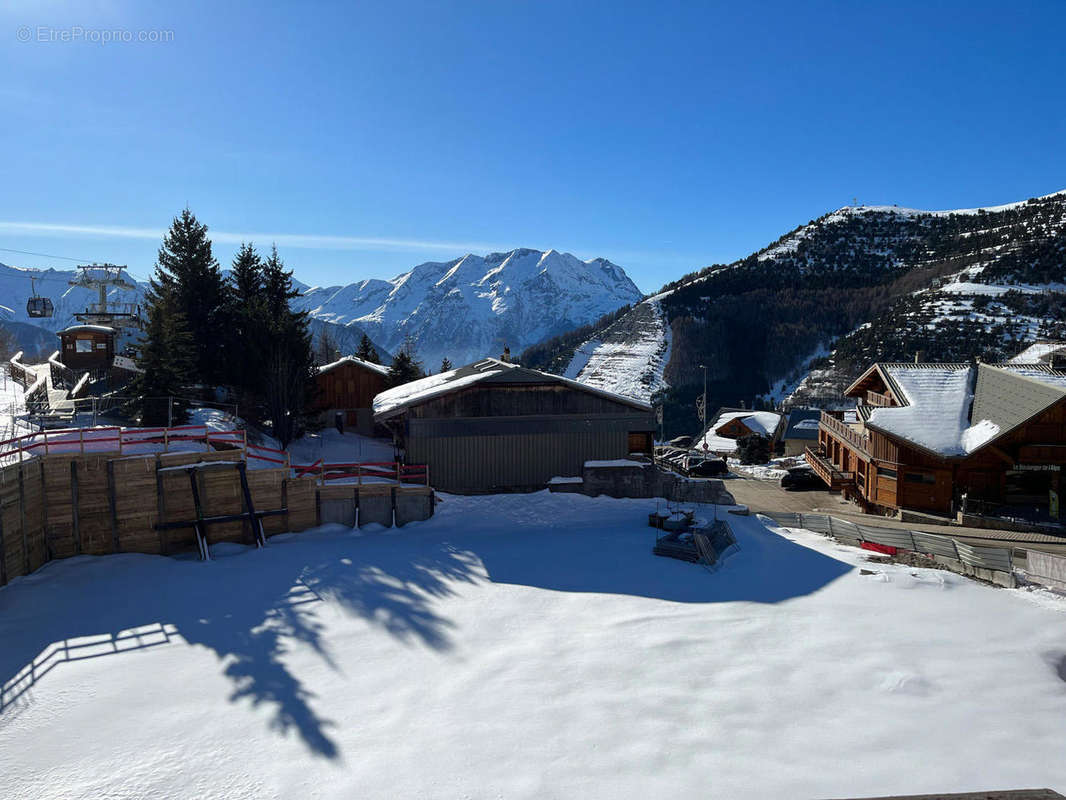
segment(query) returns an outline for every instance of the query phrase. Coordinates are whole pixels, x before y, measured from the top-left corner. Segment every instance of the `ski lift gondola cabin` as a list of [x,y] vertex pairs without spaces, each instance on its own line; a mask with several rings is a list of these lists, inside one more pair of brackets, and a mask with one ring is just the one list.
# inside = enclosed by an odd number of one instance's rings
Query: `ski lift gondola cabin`
[[51,318],[54,314],[54,306],[50,298],[41,296],[37,294],[35,286],[35,279],[31,278],[32,296],[27,299],[27,315],[31,318]]
[[54,314],[54,307],[50,298],[37,296],[32,296],[27,301],[27,315],[32,318],[51,318]]

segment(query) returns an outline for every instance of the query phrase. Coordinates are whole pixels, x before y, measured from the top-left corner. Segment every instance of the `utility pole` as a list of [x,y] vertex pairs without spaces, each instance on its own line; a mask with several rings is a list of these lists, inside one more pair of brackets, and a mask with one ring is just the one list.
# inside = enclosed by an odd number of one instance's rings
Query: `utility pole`
[[168,396],[168,421],[167,426],[168,428],[173,427],[172,407],[173,403],[173,396]]
[[704,364],[700,364],[703,371],[703,405],[706,410],[707,390],[707,366]]

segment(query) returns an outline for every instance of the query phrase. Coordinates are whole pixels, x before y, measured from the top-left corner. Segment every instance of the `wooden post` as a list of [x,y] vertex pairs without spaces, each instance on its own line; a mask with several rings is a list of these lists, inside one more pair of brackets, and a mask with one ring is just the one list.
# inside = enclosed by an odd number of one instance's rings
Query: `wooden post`
[[77,469],[77,460],[71,460],[71,477],[72,519],[73,535],[75,547],[75,553],[79,556],[82,552],[82,548],[79,523],[79,512],[78,507],[79,495]]
[[200,497],[198,483],[198,470],[192,469],[188,471],[197,520],[194,529],[197,539],[198,546],[202,560],[210,560],[206,532],[206,527],[203,523],[203,509]]
[[24,560],[24,574],[29,574],[31,570],[31,563],[28,545],[24,475],[24,467],[20,464],[18,469],[19,489],[19,502],[20,522]]
[[282,481],[281,494],[282,506],[285,510],[285,528],[287,532],[291,529],[288,500],[287,495],[287,488],[289,479],[287,475]]
[[238,462],[237,467],[239,474],[245,507],[245,511],[249,514],[249,521],[254,540],[258,547],[265,546],[266,538],[261,519],[256,517],[249,485],[247,481],[246,470],[246,464],[243,462]]
[[118,552],[120,549],[120,543],[117,522],[117,507],[115,486],[114,479],[114,463],[111,459],[107,461],[107,482],[111,529],[112,537],[112,552]]
[[4,508],[0,503],[0,586],[4,585],[8,582],[6,564],[6,554],[4,534],[4,529],[3,514]]
[[[166,510],[165,495],[163,489],[163,477],[160,470],[161,464],[158,454],[156,457],[156,478],[157,500],[157,512],[159,524],[166,522]],[[159,528],[160,544],[160,550],[162,555],[168,555],[168,535],[165,528]]]
[[41,507],[42,535],[44,539],[46,552],[46,561],[50,561],[54,556],[51,544],[51,540],[49,528],[47,521],[47,485],[45,479],[44,461],[42,459],[39,464],[39,471],[41,483]]

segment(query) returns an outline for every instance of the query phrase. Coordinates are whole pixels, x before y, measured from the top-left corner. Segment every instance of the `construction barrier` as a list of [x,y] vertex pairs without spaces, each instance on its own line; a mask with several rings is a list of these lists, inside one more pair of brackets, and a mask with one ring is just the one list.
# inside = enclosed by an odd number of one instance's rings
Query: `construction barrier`
[[[118,429],[93,429],[92,435],[75,438],[76,431],[48,442],[49,453],[43,453],[44,442],[36,442],[32,458],[0,468],[0,585],[33,571],[54,558],[127,552],[167,555],[225,541],[252,543],[277,533],[302,531],[331,521],[352,527],[374,523],[389,527],[431,517],[435,506],[431,487],[380,482],[326,486],[314,474],[295,475],[286,464],[245,470],[244,451],[234,448],[208,451],[137,454],[93,451],[95,446],[129,442]],[[187,441],[199,436],[193,425],[178,429],[140,429],[130,447],[164,437]],[[393,465],[389,475],[405,477],[406,471]],[[61,443],[77,448],[70,452],[54,452]]]
[[995,582],[1013,585],[1014,567],[1010,548],[971,545],[949,536],[909,530],[868,525],[840,519],[824,514],[788,512],[761,513],[781,527],[800,528],[829,535],[847,544],[894,555],[899,551],[908,551],[926,555],[949,567],[953,561],[973,570],[986,570],[990,575],[966,571]]

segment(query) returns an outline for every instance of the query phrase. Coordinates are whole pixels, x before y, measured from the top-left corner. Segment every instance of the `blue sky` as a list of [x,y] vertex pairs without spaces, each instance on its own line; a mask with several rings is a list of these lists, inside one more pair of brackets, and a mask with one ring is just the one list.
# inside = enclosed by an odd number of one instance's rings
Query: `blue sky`
[[[0,148],[0,247],[127,264],[141,277],[152,271],[159,233],[186,203],[214,231],[218,258],[227,263],[241,237],[278,248],[305,283],[330,284],[393,275],[419,262],[520,246],[557,249],[618,262],[648,292],[694,268],[742,257],[809,219],[853,201],[937,209],[999,204],[1066,188],[1066,59],[1062,45],[1066,2],[826,3],[513,2],[447,3],[60,3],[15,1],[0,9]],[[85,41],[115,31],[170,31],[165,42]],[[25,266],[69,266],[69,262],[0,251],[0,262]]]

